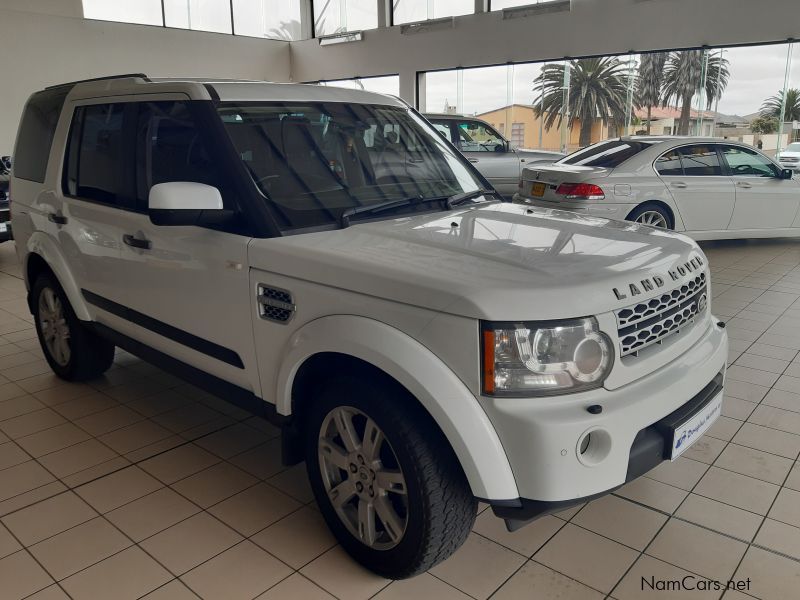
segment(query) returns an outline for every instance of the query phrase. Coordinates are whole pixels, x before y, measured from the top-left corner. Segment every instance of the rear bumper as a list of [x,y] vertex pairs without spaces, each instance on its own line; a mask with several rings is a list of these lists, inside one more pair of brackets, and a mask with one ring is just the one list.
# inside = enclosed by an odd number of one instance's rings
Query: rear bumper
[[619,220],[625,220],[628,214],[635,208],[636,204],[611,203],[606,201],[594,202],[579,201],[575,202],[563,201],[552,201],[533,199],[515,194],[512,200],[514,203],[527,205],[556,210],[565,210],[598,217]]
[[720,372],[695,396],[668,415],[639,431],[634,440],[629,452],[627,470],[624,482],[601,492],[568,500],[546,501],[523,498],[489,503],[495,515],[505,520],[509,532],[518,529],[536,518],[572,507],[610,493],[627,483],[643,475],[669,458],[672,445],[672,436],[675,426],[701,411],[723,391],[724,372]]

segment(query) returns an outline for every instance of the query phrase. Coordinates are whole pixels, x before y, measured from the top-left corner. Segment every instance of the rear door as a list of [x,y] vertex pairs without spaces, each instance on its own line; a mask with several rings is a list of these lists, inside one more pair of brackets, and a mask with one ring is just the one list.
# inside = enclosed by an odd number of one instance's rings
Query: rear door
[[511,151],[505,139],[493,129],[486,124],[476,120],[457,120],[456,125],[456,144],[459,149],[492,184],[500,193],[506,196],[511,196],[517,191],[520,177],[521,163],[515,152]]
[[732,218],[735,202],[735,194],[734,183],[723,170],[715,143],[688,145],[669,151],[657,159],[655,163],[656,170],[673,196],[687,231],[707,231],[726,230]]
[[728,230],[777,229],[791,227],[800,207],[800,181],[782,179],[780,169],[770,160],[756,151],[742,146],[732,145],[720,145],[726,166],[735,185],[735,209]]

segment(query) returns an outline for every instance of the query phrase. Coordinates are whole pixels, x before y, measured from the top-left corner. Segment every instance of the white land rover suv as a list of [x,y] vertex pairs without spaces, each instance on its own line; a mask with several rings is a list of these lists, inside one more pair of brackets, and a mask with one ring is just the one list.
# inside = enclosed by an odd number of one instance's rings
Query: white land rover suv
[[418,113],[398,99],[360,91],[287,84],[159,80],[133,75],[61,85],[33,94],[26,107],[16,145],[11,186],[15,238],[43,351],[56,374],[70,381],[99,377],[110,365],[117,345],[276,422],[282,427],[285,462],[305,461],[320,510],[344,548],[361,563],[384,576],[401,579],[424,571],[454,552],[469,534],[480,498],[513,529],[536,517],[611,491],[680,453],[705,431],[720,413],[727,352],[727,335],[709,308],[710,276],[703,252],[687,237],[641,225],[504,203],[473,166]]

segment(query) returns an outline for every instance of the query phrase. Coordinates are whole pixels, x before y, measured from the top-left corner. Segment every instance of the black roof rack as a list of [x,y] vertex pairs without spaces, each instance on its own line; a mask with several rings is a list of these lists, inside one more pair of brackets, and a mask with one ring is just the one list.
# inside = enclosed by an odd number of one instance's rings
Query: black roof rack
[[128,78],[140,78],[150,82],[149,77],[142,73],[129,73],[127,74],[123,74],[86,79],[69,82],[46,87],[47,90],[57,88],[68,86],[73,86],[82,83]]

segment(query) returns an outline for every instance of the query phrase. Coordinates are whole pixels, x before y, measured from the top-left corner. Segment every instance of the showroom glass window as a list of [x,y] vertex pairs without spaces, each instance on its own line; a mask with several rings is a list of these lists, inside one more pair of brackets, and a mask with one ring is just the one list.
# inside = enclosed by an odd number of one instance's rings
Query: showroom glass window
[[513,8],[522,6],[526,6],[534,4],[541,4],[556,1],[554,0],[490,0],[490,10],[494,11],[497,10],[501,10],[507,8]]
[[776,166],[766,158],[754,151],[740,146],[721,146],[722,152],[729,169],[731,176],[758,177],[765,177],[774,178],[780,176],[780,172]]
[[681,148],[682,162],[685,176],[720,176],[723,174],[715,144],[705,144],[703,145],[694,145]]
[[301,21],[301,0],[232,0],[235,35],[270,38],[294,41],[302,38]]
[[314,2],[314,27],[315,35],[319,37],[349,31],[357,31],[378,28],[377,4],[376,0],[319,0]]
[[163,0],[165,23],[166,27],[170,27],[232,34],[231,11],[231,0]]
[[462,152],[499,152],[498,146],[505,151],[505,141],[498,133],[482,123],[475,121],[462,121],[457,124],[457,144]]
[[132,184],[124,166],[128,164],[129,154],[124,139],[124,127],[126,104],[121,103],[77,107],[72,121],[65,173],[65,193],[69,196],[124,208],[132,208]]
[[85,18],[92,19],[151,25],[163,25],[161,0],[83,0],[83,13]]
[[415,0],[393,0],[393,24],[397,25],[406,23],[446,17],[470,14],[474,13],[475,5],[474,0],[429,0],[425,1]]

